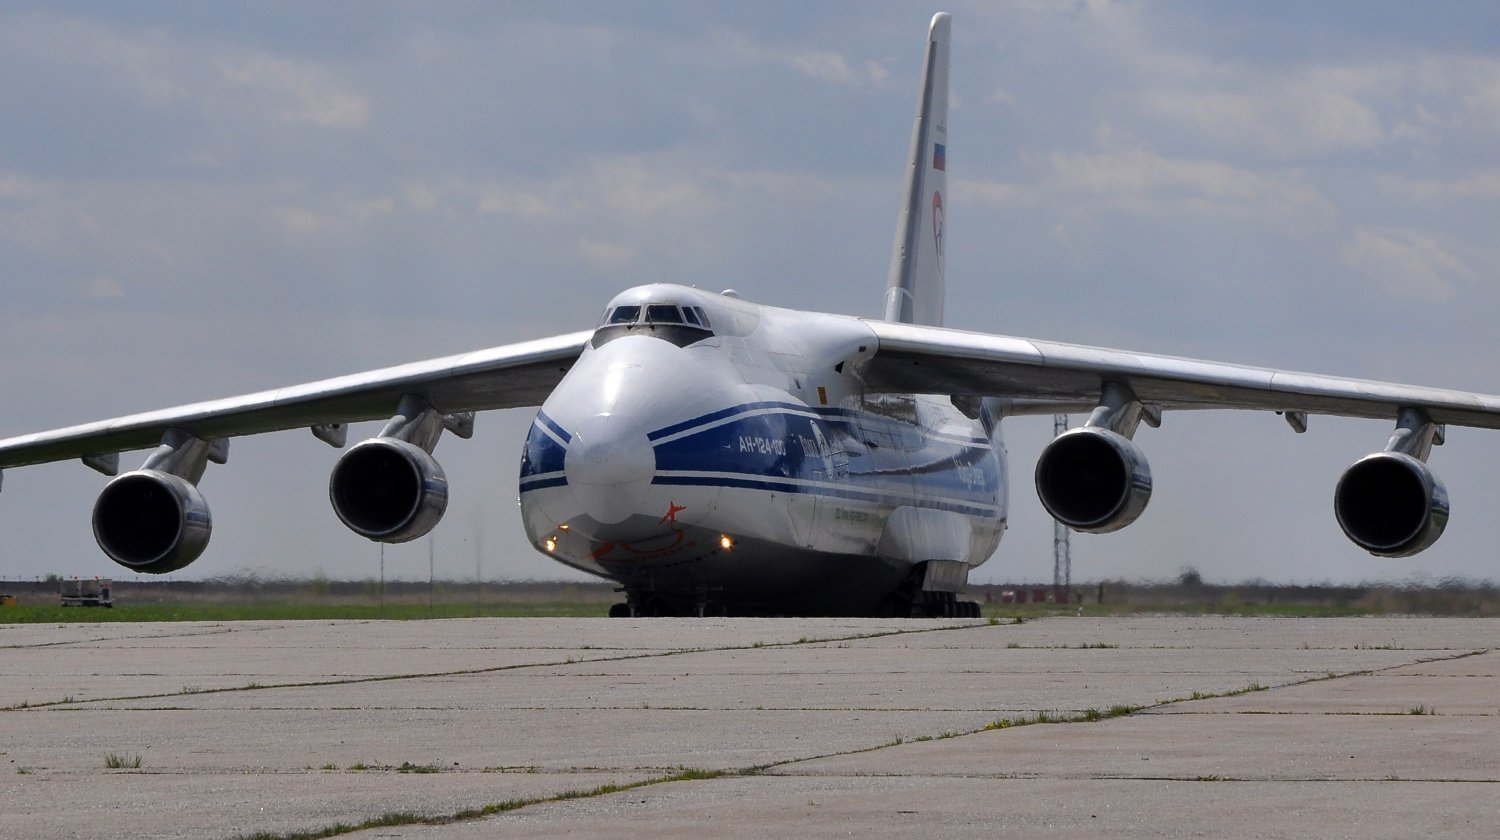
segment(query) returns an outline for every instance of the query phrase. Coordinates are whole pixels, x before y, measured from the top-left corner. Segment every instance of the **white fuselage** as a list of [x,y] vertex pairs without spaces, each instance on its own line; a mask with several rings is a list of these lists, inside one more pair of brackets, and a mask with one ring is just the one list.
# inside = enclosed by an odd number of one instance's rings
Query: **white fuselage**
[[613,299],[589,347],[541,407],[526,444],[521,467],[520,502],[527,534],[537,549],[568,565],[617,581],[634,595],[680,604],[722,603],[734,609],[864,613],[891,595],[923,560],[953,560],[978,566],[995,550],[1005,526],[1005,459],[996,424],[967,419],[944,398],[864,393],[853,371],[877,349],[873,332],[857,318],[766,307],[681,286],[655,285],[630,289]]

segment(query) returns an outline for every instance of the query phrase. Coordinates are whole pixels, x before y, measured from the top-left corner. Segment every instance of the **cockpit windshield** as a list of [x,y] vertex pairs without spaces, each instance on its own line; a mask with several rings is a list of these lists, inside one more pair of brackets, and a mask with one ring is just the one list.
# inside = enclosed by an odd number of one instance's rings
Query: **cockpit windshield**
[[683,317],[677,306],[669,304],[651,304],[647,306],[646,322],[656,324],[679,324],[684,323]]
[[591,340],[591,345],[596,347],[625,335],[637,334],[659,338],[683,347],[714,336],[706,311],[700,306],[681,306],[674,303],[656,302],[643,305],[623,304],[607,309],[599,327]]
[[615,308],[612,312],[609,313],[605,323],[613,324],[630,323],[635,322],[638,318],[640,313],[641,307],[632,305],[623,305]]

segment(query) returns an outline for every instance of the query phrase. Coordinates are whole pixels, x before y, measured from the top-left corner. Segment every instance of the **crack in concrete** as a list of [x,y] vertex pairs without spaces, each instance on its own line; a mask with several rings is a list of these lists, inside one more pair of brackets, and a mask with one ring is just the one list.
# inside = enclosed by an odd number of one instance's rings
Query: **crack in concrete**
[[285,682],[199,689],[189,692],[180,690],[165,692],[92,698],[81,700],[70,698],[0,707],[0,713],[26,711],[91,704],[289,688],[310,688],[486,674],[517,670],[568,666],[606,662],[620,662],[704,653],[771,649],[847,641],[858,641],[893,636],[975,629],[996,626],[986,623],[964,624],[889,630],[868,633],[812,639],[806,637],[786,642],[756,642],[748,645],[684,648],[633,654],[530,663],[522,663],[467,669],[347,678]]

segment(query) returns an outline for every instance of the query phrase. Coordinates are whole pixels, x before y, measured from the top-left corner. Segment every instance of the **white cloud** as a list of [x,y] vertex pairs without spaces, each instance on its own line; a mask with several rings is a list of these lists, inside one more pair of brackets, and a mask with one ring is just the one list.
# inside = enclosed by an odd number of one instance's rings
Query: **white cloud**
[[299,206],[283,206],[272,209],[270,215],[287,239],[295,239],[320,237],[341,229],[343,225],[335,216]]
[[125,290],[118,281],[113,278],[105,276],[98,276],[88,283],[85,293],[86,298],[98,300],[120,299],[126,296]]
[[[512,187],[504,184],[491,183],[479,187],[478,210],[482,213],[532,218],[540,218],[564,215],[563,208],[555,198],[547,198],[537,191]],[[549,191],[548,195],[556,195]]]
[[577,196],[586,201],[593,198],[628,216],[686,216],[703,212],[711,208],[715,202],[702,183],[702,179],[682,170],[680,166],[669,168],[659,163],[636,157],[622,156],[595,161],[588,174],[577,186]]
[[602,271],[622,270],[629,267],[635,260],[638,255],[638,249],[629,245],[585,238],[579,240],[578,247],[579,253],[586,263],[595,268]]
[[257,108],[278,121],[308,124],[333,128],[360,128],[368,122],[370,111],[368,100],[334,77],[326,70],[309,62],[284,59],[262,53],[247,51],[217,62],[217,70],[231,88],[247,95]]
[[1094,199],[1113,209],[1141,214],[1190,213],[1212,213],[1231,217],[1257,219],[1292,234],[1304,235],[1328,226],[1336,214],[1328,200],[1296,172],[1265,174],[1216,161],[1172,159],[1141,148],[1092,154],[1053,153],[1049,159],[1052,170],[1044,189],[1062,191]]
[[0,49],[14,55],[27,55],[58,68],[82,68],[111,88],[123,87],[148,104],[159,105],[186,95],[186,87],[166,37],[159,31],[142,30],[128,33],[109,26],[84,19],[42,14],[0,15]]
[[1242,75],[1225,86],[1221,80],[1210,90],[1156,89],[1143,94],[1145,105],[1157,114],[1185,126],[1214,141],[1233,146],[1250,145],[1276,157],[1296,157],[1375,147],[1393,136],[1375,107],[1367,100],[1388,82],[1394,68],[1316,68],[1283,74],[1278,78],[1254,81]]
[[952,200],[959,204],[970,203],[999,207],[1014,206],[1027,206],[1036,204],[1039,198],[1038,191],[1025,185],[992,181],[956,180],[950,190]]
[[1489,168],[1473,171],[1460,178],[1447,180],[1415,179],[1390,176],[1380,178],[1381,189],[1388,194],[1427,200],[1441,200],[1465,198],[1500,198],[1500,169]]
[[0,173],[0,200],[19,202],[26,202],[39,200],[55,194],[56,190],[55,186],[33,177],[11,173]]
[[717,60],[750,65],[770,64],[789,68],[809,78],[826,83],[844,85],[877,84],[887,81],[890,76],[888,69],[878,61],[853,62],[844,54],[836,51],[801,47],[769,47],[758,44],[737,33],[718,33],[707,45],[708,54]]
[[1471,120],[1479,127],[1492,132],[1500,132],[1500,61],[1477,61],[1471,66],[1472,82],[1463,97],[1463,103]]
[[66,72],[82,72],[91,84],[107,90],[124,90],[148,106],[159,107],[186,101],[207,114],[237,113],[268,120],[333,128],[357,128],[366,124],[370,115],[369,101],[332,70],[313,61],[290,59],[251,48],[171,36],[161,28],[131,28],[66,17],[36,14],[0,16],[0,50],[31,56]]
[[1360,229],[1340,251],[1340,260],[1343,264],[1376,280],[1387,294],[1398,298],[1431,302],[1447,302],[1454,298],[1457,284],[1474,280],[1478,275],[1434,237],[1411,231],[1373,231]]

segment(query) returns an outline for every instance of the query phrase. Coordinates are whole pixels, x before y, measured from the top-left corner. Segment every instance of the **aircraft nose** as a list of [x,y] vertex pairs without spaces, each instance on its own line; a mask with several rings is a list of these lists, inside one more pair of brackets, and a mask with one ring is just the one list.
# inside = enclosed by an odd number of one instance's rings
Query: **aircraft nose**
[[564,471],[568,484],[586,514],[599,522],[608,524],[619,523],[637,511],[637,502],[649,489],[656,468],[655,453],[644,429],[621,414],[599,414],[584,420],[573,433],[564,459]]

